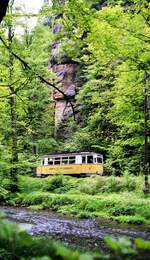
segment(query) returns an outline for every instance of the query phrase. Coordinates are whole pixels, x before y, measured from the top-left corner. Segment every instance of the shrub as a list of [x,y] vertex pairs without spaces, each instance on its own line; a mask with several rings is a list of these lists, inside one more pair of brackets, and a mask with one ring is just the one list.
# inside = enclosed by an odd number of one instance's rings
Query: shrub
[[121,179],[117,177],[111,176],[113,177],[110,177],[107,183],[106,190],[104,191],[109,192],[118,192],[122,190],[123,190],[123,184],[121,183]]
[[[111,252],[114,252],[114,260],[116,256],[116,259],[133,259],[128,257],[130,256],[131,257],[136,255],[137,253],[135,249],[132,245],[132,242],[131,241],[127,239],[122,237],[117,239],[116,239],[109,237],[105,237],[105,241],[107,246],[110,248]],[[124,258],[121,257],[125,256],[124,257]]]
[[137,186],[137,184],[135,180],[135,177],[131,176],[130,177],[127,173],[124,177],[124,190],[126,190],[130,192],[131,191],[132,191],[136,190]]
[[85,193],[90,195],[94,195],[100,192],[103,192],[103,188],[106,186],[107,180],[105,177],[95,176],[94,178],[92,177],[85,179],[85,182],[83,179],[82,183],[79,186],[79,188],[80,192]]
[[104,199],[92,199],[88,198],[90,199],[81,199],[76,205],[76,209],[77,207],[78,211],[88,211],[89,213],[96,212],[100,212],[104,210],[107,211],[107,208],[113,207],[114,204],[116,204],[112,201],[107,201],[109,200],[102,198]]
[[86,218],[90,218],[91,216],[90,212],[86,211],[80,211],[77,215],[77,217],[82,219]]
[[58,210],[61,206],[70,205],[68,204],[73,204],[74,201],[70,198],[66,196],[61,197],[57,196],[53,197],[52,195],[52,197],[48,197],[46,201],[43,202],[43,208],[46,209]]
[[150,206],[147,202],[147,205],[142,205],[139,207],[137,207],[136,212],[138,214],[146,218],[146,219],[150,219]]
[[45,179],[45,182],[43,187],[43,191],[55,192],[56,193],[64,193],[75,187],[74,179],[73,182],[71,178],[71,177],[59,175],[57,176],[50,176]]
[[20,197],[19,195],[19,199],[23,201],[21,201],[22,204],[27,206],[30,205],[37,205],[42,204],[42,202],[46,200],[48,196],[48,193],[40,192],[40,191],[38,192],[29,192],[31,193],[27,194],[26,193],[21,195]]
[[11,257],[11,253],[10,253],[6,250],[2,248],[0,248],[0,260],[5,260],[3,259],[7,260],[11,259],[12,255]]
[[99,193],[103,193],[105,192],[109,193],[114,192],[130,191],[134,191],[135,190],[137,186],[136,183],[135,178],[129,176],[121,177],[115,177],[113,176],[109,177],[99,176],[95,176],[95,178],[89,178],[81,183],[79,187],[80,192],[85,193],[91,195],[95,195]]
[[136,224],[140,225],[141,224],[146,223],[146,222],[145,218],[137,215],[135,216],[131,216],[119,215],[121,216],[116,216],[112,217],[112,219],[118,221],[118,222],[123,223],[123,222],[125,223],[132,224]]
[[135,209],[136,211],[135,207],[131,206],[121,205],[118,205],[114,206],[115,207],[109,209],[109,213],[110,213],[114,216],[126,215],[130,216],[135,215]]
[[0,203],[4,203],[5,202],[6,203],[9,197],[9,192],[3,188],[1,186],[0,189]]
[[0,180],[1,186],[3,188],[6,190],[10,190],[13,183],[9,178],[2,178],[4,179]]
[[96,190],[94,185],[92,186],[88,184],[81,184],[79,187],[80,192],[91,195],[95,195],[97,192],[97,190]]
[[45,184],[43,188],[43,191],[54,191],[54,190],[62,187],[63,185],[63,176],[59,175],[57,176],[53,176],[55,177],[50,176],[46,178],[46,180]]
[[34,177],[23,176],[19,176],[18,179],[19,185],[19,189],[21,192],[28,193],[35,191],[39,191],[42,190],[42,189],[44,185],[45,179],[38,178]]

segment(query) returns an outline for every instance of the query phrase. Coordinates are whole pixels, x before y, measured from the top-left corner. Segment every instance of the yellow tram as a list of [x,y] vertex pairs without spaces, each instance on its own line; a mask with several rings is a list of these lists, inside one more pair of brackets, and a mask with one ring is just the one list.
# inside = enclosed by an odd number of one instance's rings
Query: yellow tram
[[41,164],[37,167],[36,174],[38,177],[52,175],[58,174],[69,175],[86,175],[103,174],[103,155],[97,153],[91,152],[80,152],[82,153],[77,153],[57,154],[48,154],[42,157],[41,160]]

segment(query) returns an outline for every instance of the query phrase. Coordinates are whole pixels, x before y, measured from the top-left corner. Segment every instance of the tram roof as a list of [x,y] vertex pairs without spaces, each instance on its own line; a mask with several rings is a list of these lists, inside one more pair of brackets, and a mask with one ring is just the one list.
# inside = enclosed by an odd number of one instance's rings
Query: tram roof
[[52,153],[41,156],[41,158],[50,157],[56,157],[67,156],[65,157],[69,156],[84,155],[97,155],[101,157],[104,155],[94,152],[72,152],[70,153]]

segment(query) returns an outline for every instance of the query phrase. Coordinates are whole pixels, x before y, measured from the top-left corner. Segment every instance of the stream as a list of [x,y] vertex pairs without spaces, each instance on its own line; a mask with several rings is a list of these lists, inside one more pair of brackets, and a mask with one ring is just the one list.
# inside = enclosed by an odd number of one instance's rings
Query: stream
[[30,234],[36,236],[47,236],[51,238],[62,242],[66,245],[74,248],[85,249],[91,250],[99,248],[104,248],[103,238],[108,235],[114,237],[118,237],[122,236],[130,239],[134,239],[140,237],[150,241],[150,227],[142,225],[131,225],[121,224],[105,219],[99,218],[79,219],[59,214],[49,211],[40,211],[30,210],[25,208],[5,207],[0,207],[0,211],[5,213],[7,219],[13,222],[17,223],[23,228]]

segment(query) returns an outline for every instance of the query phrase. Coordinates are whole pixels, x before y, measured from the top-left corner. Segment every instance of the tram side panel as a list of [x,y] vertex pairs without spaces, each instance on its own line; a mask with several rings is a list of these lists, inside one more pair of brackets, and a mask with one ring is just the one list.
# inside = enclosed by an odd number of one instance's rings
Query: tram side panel
[[77,164],[71,165],[72,164],[68,165],[51,165],[41,166],[37,167],[37,176],[46,175],[50,175],[61,174],[65,175],[82,174],[103,174],[103,164]]

